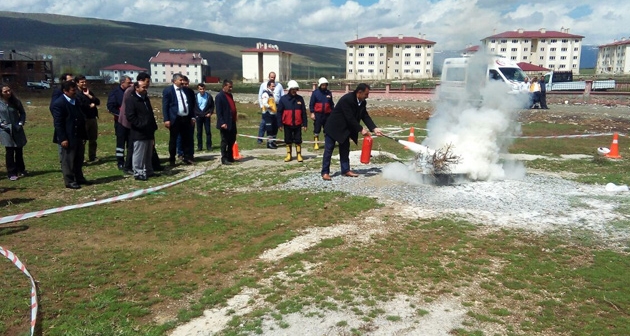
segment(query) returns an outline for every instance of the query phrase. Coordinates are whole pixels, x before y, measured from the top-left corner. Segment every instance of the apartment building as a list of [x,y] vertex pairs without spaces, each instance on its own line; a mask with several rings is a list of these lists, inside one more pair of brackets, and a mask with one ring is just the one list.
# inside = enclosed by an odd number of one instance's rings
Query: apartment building
[[207,60],[203,59],[200,53],[188,52],[183,49],[169,49],[169,51],[160,51],[154,56],[149,59],[150,67],[150,72],[153,83],[170,83],[172,79],[173,74],[179,73],[187,76],[191,84],[204,82],[205,76],[210,76]]
[[346,42],[346,78],[350,80],[396,80],[430,78],[433,76],[433,62],[435,42],[424,39],[424,35],[417,37],[406,37],[402,35],[395,37],[385,37],[380,34],[374,37],[366,37]]
[[508,31],[489,36],[481,40],[486,52],[503,56],[516,62],[525,62],[556,71],[571,71],[575,74],[579,74],[580,70],[580,57],[581,53],[583,36],[569,33],[569,28],[563,28],[559,31],[550,31],[543,28],[536,31],[527,31],[520,29],[513,31]]
[[[611,43],[599,46],[598,56],[597,60],[596,69],[596,74],[626,74],[630,73],[630,38],[627,39],[623,36],[619,41],[615,40]],[[625,56],[629,54],[629,58]]]
[[250,83],[259,83],[267,79],[270,72],[276,72],[276,81],[285,82],[289,80],[291,75],[291,61],[292,53],[279,50],[279,46],[266,43],[258,42],[255,48],[241,50],[242,56],[242,62],[243,82]]
[[101,78],[103,78],[106,83],[119,83],[122,76],[128,76],[135,82],[137,75],[141,72],[147,72],[148,69],[126,63],[111,65],[100,69],[99,71]]

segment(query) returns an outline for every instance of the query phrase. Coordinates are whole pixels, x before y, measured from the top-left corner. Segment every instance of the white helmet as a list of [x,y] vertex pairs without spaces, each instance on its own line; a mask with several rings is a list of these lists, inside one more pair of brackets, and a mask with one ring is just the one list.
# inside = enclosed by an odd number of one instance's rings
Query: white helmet
[[295,88],[295,89],[299,89],[299,87],[298,83],[294,80],[290,80],[287,85],[287,87],[289,90]]
[[318,86],[321,86],[323,84],[328,84],[328,82],[326,78],[325,77],[321,77],[318,81]]

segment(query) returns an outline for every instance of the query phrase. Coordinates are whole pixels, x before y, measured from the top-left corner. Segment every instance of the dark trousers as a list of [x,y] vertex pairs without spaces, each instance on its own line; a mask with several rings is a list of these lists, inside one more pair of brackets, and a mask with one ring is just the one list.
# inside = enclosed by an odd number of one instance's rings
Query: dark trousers
[[[322,161],[322,166],[321,175],[330,174],[330,167],[332,155],[334,150],[336,141],[331,137],[329,135],[325,135],[325,140],[324,151]],[[350,148],[350,140],[346,138],[345,142],[339,144],[339,149],[341,170],[341,174],[345,174],[346,172],[350,171],[350,162],[349,158]]]
[[181,145],[184,155],[184,159],[189,160],[193,160],[193,129],[191,123],[191,119],[187,117],[178,117],[175,121],[171,123],[169,137],[169,162],[175,162],[177,145],[177,137],[181,135]]
[[322,113],[315,113],[314,130],[314,134],[318,136],[321,131],[321,129],[325,126],[327,119],[330,114]]
[[540,94],[540,107],[543,109],[548,109],[546,101],[546,91],[544,92],[541,91]]
[[264,119],[263,117],[259,125],[258,136],[257,142],[261,144],[263,140],[261,139],[264,137],[266,129],[266,123]]
[[298,145],[302,143],[302,127],[300,126],[290,126],[284,125],[284,142],[287,144],[298,144]]
[[[125,167],[125,155],[124,157],[125,148],[128,148],[130,145],[129,136],[131,131],[118,122],[115,121],[114,123],[116,139],[116,156],[117,162],[119,167]],[[129,169],[131,166],[131,158],[128,154]]]
[[98,121],[95,117],[90,119],[86,119],[86,128],[88,139],[88,158],[93,161],[96,157],[97,146],[98,130]]
[[64,182],[66,186],[73,182],[77,182],[81,181],[85,179],[83,174],[82,169],[84,158],[85,144],[84,146],[83,140],[76,140],[79,142],[74,147],[62,148],[62,156],[61,165]]
[[233,152],[233,146],[236,141],[236,137],[237,133],[236,123],[232,123],[231,129],[220,129],[221,139],[221,143],[220,147],[221,153],[221,158],[223,162],[225,160],[230,161],[234,161]]
[[210,150],[212,146],[211,130],[210,123],[210,117],[196,117],[197,139],[197,149],[202,151],[203,145],[202,147],[203,141],[203,132],[205,129],[206,141],[206,150]]
[[267,112],[263,114],[263,119],[265,123],[265,130],[267,134],[268,137],[276,138],[278,131],[278,123],[277,116],[268,112]]
[[14,176],[18,176],[19,173],[23,173],[25,170],[25,165],[23,157],[23,147],[5,147],[6,151],[5,156],[5,160],[7,169],[8,177]]

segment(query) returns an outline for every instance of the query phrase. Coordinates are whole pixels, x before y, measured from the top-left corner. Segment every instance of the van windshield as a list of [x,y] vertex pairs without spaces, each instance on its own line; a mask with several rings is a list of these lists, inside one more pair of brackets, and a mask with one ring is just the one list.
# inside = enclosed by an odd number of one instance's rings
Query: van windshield
[[507,80],[523,82],[526,76],[524,72],[519,68],[505,67],[500,67],[499,69],[503,74]]

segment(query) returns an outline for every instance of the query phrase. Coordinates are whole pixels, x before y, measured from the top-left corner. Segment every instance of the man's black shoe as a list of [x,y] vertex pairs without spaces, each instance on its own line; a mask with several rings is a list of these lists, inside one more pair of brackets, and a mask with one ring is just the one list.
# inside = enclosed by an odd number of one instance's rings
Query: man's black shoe
[[132,170],[124,169],[123,168],[123,173],[127,175],[132,175],[134,174]]
[[138,181],[147,181],[147,177],[143,175],[137,175],[139,176],[135,176],[134,179]]
[[229,160],[225,159],[221,159],[221,163],[224,165],[230,165],[232,164]]
[[152,174],[147,174],[147,177],[159,177],[162,175],[158,173],[150,173]]
[[194,161],[190,159],[183,159],[182,162],[187,165],[193,165],[194,163]]
[[235,159],[233,158],[227,158],[227,161],[231,163],[234,163],[235,161]]
[[77,180],[77,183],[81,185],[91,185],[94,183],[86,179],[80,179],[82,180]]
[[81,187],[78,183],[74,182],[72,182],[68,184],[67,183],[66,188],[73,189],[80,189]]

